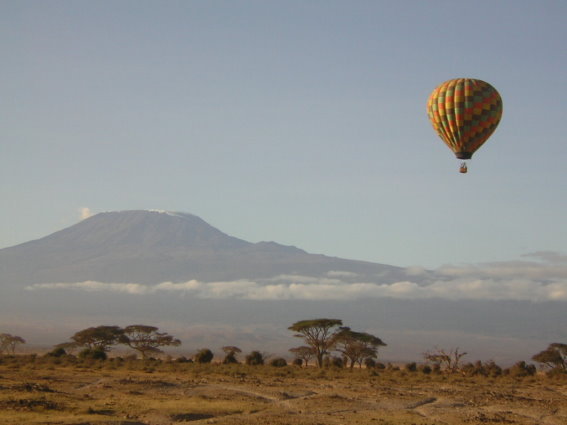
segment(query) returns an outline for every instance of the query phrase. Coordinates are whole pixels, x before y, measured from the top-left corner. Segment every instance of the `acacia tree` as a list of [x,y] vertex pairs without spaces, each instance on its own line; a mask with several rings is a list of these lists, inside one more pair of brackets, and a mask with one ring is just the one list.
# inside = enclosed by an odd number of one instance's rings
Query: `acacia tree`
[[335,342],[335,337],[336,327],[342,325],[342,320],[338,319],[332,319],[323,318],[319,319],[315,319],[298,321],[287,329],[298,333],[293,336],[300,338],[303,338],[306,344],[311,347],[317,360],[317,364],[319,368],[323,368],[323,359],[326,354],[330,352]]
[[14,335],[7,333],[2,333],[0,336],[0,354],[7,352],[11,354],[15,354],[15,349],[18,344],[25,344],[26,342],[22,337]]
[[335,349],[346,357],[350,362],[350,368],[352,369],[357,362],[360,368],[362,366],[362,362],[366,359],[373,359],[377,358],[378,351],[378,347],[386,345],[381,339],[368,333],[352,331],[349,327],[341,327],[335,338]]
[[70,338],[73,341],[66,346],[70,348],[71,346],[84,347],[90,350],[97,350],[107,352],[111,350],[111,346],[117,344],[124,331],[119,326],[100,326],[96,327],[91,327],[80,331],[76,333]]
[[164,332],[158,332],[158,328],[153,326],[143,325],[130,325],[123,329],[123,333],[118,341],[123,344],[124,344],[137,351],[142,355],[142,359],[146,359],[148,354],[153,353],[162,353],[163,351],[158,347],[169,346],[177,346],[181,345],[181,341]]
[[547,349],[533,356],[531,359],[546,366],[552,369],[557,368],[564,371],[567,371],[567,344],[559,343],[551,343]]
[[289,349],[290,352],[294,354],[297,359],[301,359],[306,368],[308,365],[309,360],[315,355],[315,352],[313,348],[308,346],[301,346]]
[[432,362],[440,367],[444,367],[447,371],[452,373],[458,371],[460,367],[461,358],[468,354],[465,352],[460,352],[458,347],[447,351],[443,349],[435,349],[435,351],[429,351],[423,354],[424,358],[428,361]]
[[223,364],[231,364],[238,363],[238,359],[237,361],[236,356],[237,353],[241,353],[242,351],[239,347],[233,346],[223,346],[222,349],[225,354],[225,356],[223,360]]

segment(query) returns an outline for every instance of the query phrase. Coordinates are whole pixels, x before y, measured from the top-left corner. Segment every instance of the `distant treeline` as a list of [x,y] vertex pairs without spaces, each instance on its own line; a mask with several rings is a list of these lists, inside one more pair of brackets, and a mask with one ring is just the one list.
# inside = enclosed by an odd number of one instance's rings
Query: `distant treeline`
[[[288,327],[295,337],[302,339],[304,344],[288,350],[294,357],[291,363],[298,367],[307,367],[312,359],[318,368],[348,368],[352,369],[356,366],[372,370],[403,370],[408,372],[437,373],[458,373],[471,376],[478,375],[495,377],[503,375],[528,376],[536,374],[536,367],[523,361],[518,362],[512,368],[503,369],[492,361],[484,362],[464,363],[463,358],[468,354],[458,348],[448,350],[437,348],[423,353],[424,363],[420,364],[413,362],[401,367],[390,364],[386,365],[378,361],[378,349],[387,344],[379,338],[369,333],[355,331],[343,325],[342,320],[338,319],[319,318],[299,321]],[[124,327],[103,325],[84,329],[77,332],[67,341],[56,345],[43,357],[47,359],[60,359],[59,363],[64,360],[72,363],[90,361],[134,361],[140,356],[142,361],[162,362],[154,357],[164,354],[163,347],[182,345],[180,340],[154,326],[137,324]],[[289,366],[286,358],[270,356],[264,352],[254,350],[239,360],[242,351],[238,346],[228,345],[221,348],[224,354],[216,363],[229,364],[243,363],[254,366],[267,364],[276,367]],[[532,356],[532,360],[540,364],[541,368],[553,375],[567,375],[567,343],[551,343],[546,349]],[[0,333],[0,355],[14,357],[17,346],[27,342],[21,337],[7,333]],[[168,355],[166,362],[204,364],[213,362],[215,354],[208,348],[201,348],[191,358],[179,357],[174,360]],[[108,354],[116,345],[123,345],[133,350],[136,354],[123,358],[119,357],[109,358]],[[38,355],[18,356],[30,360],[37,361]]]

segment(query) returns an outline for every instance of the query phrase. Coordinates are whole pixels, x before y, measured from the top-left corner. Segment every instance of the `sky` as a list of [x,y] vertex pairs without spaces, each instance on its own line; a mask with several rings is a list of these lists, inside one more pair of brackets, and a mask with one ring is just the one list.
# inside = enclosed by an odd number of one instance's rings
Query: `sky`
[[[226,233],[253,242],[268,240],[299,247],[309,252],[402,266],[440,267],[450,264],[474,264],[538,258],[565,258],[567,233],[566,135],[567,3],[563,1],[484,0],[474,1],[301,1],[297,0],[107,1],[0,0],[0,248],[38,239],[101,211],[155,209],[193,213]],[[504,115],[495,133],[474,157],[465,176],[458,173],[459,162],[436,135],[427,119],[426,102],[431,91],[443,81],[459,77],[479,78],[492,84],[503,97]]]

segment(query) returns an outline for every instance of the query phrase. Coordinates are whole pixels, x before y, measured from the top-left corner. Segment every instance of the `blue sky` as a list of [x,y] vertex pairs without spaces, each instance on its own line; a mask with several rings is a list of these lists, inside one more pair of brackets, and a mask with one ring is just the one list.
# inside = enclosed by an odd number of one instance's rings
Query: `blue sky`
[[[552,251],[565,254],[567,199],[566,193],[567,61],[567,3],[563,1],[207,1],[0,1],[0,248],[39,238],[80,221],[82,207],[91,213],[131,209],[159,209],[194,213],[225,232],[249,241],[272,240],[317,253],[403,266],[418,265],[429,267],[520,259],[531,252]],[[505,107],[502,122],[490,140],[476,153],[465,176],[457,172],[459,162],[432,130],[426,115],[426,99],[437,84],[454,77],[475,77],[490,82],[501,93]]]

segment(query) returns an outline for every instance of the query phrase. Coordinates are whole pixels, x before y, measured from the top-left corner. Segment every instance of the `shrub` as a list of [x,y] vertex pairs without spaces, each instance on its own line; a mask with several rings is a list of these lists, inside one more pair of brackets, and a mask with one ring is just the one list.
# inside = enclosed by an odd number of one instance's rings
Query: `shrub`
[[296,366],[301,367],[303,364],[303,360],[300,358],[295,358],[293,361],[293,365]]
[[418,369],[424,374],[431,374],[432,370],[432,368],[428,365],[423,365]]
[[202,348],[204,349],[199,350],[195,356],[195,361],[198,363],[210,363],[212,360],[214,356],[211,350],[207,348]]
[[237,364],[239,363],[238,360],[237,360],[234,352],[230,352],[224,357],[223,362],[223,364]]
[[483,364],[481,361],[478,361],[474,363],[468,363],[463,366],[461,370],[464,375],[471,376],[475,376],[496,377],[502,375],[502,370],[493,360]]
[[265,357],[263,354],[258,351],[253,351],[245,357],[245,361],[247,365],[263,365],[265,362]]
[[554,367],[545,373],[547,377],[552,378],[563,378],[567,377],[567,371],[560,367]]
[[100,348],[96,348],[92,349],[90,348],[86,348],[79,353],[78,357],[81,359],[101,360],[105,360],[107,359],[107,355],[105,351],[104,350]]
[[287,366],[287,362],[284,358],[280,357],[276,358],[275,358],[270,361],[270,366],[277,367],[283,367]]
[[412,372],[416,372],[417,370],[417,364],[415,362],[411,362],[411,363],[406,364],[404,368],[407,371]]
[[520,361],[510,368],[508,370],[509,375],[514,377],[518,377],[533,376],[536,372],[536,367],[531,364],[526,364],[525,361]]
[[474,376],[479,374],[483,371],[481,366],[479,366],[480,362],[477,362],[477,364],[469,363],[463,365],[461,369],[461,371],[464,375],[469,376]]
[[495,363],[494,361],[490,361],[484,365],[484,369],[486,370],[487,374],[487,376],[494,377],[501,376],[502,374],[502,368]]
[[339,368],[343,368],[344,366],[344,362],[342,358],[334,356],[326,356],[323,362],[323,366],[327,368],[332,367]]
[[67,353],[65,349],[61,347],[57,347],[59,348],[55,348],[51,351],[46,354],[47,357],[57,357],[55,358],[61,357],[67,355]]
[[376,366],[376,361],[372,358],[369,357],[364,360],[365,367],[369,369],[377,367]]

